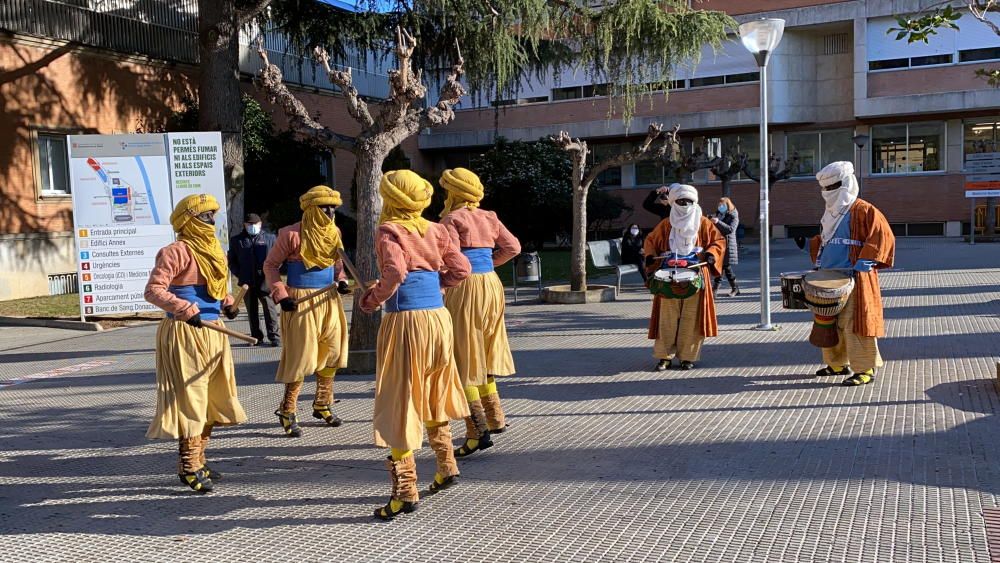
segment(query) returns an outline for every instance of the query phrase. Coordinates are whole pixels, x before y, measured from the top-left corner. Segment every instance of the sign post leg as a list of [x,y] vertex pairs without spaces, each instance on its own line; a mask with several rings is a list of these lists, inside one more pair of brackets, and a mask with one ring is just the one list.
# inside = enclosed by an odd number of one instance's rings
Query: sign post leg
[[969,198],[971,202],[971,208],[970,231],[970,245],[975,245],[975,231],[976,227],[975,222],[976,200],[975,198]]

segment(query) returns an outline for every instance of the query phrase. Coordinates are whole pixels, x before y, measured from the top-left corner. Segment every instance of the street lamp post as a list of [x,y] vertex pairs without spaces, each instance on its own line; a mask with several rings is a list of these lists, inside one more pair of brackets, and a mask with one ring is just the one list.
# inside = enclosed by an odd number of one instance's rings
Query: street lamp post
[[852,140],[858,149],[857,155],[857,165],[856,169],[859,188],[859,192],[861,192],[863,172],[863,149],[870,139],[868,135],[859,134],[852,137]]
[[760,214],[759,218],[761,255],[760,275],[761,279],[760,314],[760,323],[756,328],[760,330],[772,330],[770,305],[769,222],[769,157],[767,131],[768,112],[767,95],[767,64],[771,54],[781,40],[785,24],[784,19],[766,18],[745,23],[739,27],[739,33],[743,44],[754,57],[760,70]]

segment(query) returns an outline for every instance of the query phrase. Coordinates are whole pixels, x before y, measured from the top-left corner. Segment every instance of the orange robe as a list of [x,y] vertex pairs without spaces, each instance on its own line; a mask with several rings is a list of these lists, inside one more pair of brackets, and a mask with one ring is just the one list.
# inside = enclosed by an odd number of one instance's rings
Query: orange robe
[[[696,245],[702,247],[705,253],[715,256],[715,264],[711,266],[702,266],[702,273],[706,286],[700,293],[700,306],[701,334],[706,337],[718,336],[718,326],[713,293],[710,289],[712,276],[722,276],[721,268],[726,248],[726,239],[708,218],[702,217]],[[672,228],[668,218],[661,221],[645,239],[644,254],[648,256],[659,256],[669,251],[669,236]],[[655,296],[653,303],[649,327],[648,338],[654,340],[658,337],[659,327],[660,301],[663,297]],[[659,267],[659,260],[645,270],[651,276]]]
[[[871,272],[856,272],[855,279],[856,286],[854,291],[856,308],[854,319],[854,333],[859,336],[868,337],[884,337],[885,331],[883,308],[878,273],[879,269],[892,267],[894,263],[895,237],[885,216],[872,204],[859,198],[850,208],[850,235],[852,239],[862,242],[864,246],[851,246],[848,254],[852,263],[860,259],[876,261],[876,267]],[[817,235],[810,242],[810,250],[811,260],[815,263],[821,243],[821,236]]]

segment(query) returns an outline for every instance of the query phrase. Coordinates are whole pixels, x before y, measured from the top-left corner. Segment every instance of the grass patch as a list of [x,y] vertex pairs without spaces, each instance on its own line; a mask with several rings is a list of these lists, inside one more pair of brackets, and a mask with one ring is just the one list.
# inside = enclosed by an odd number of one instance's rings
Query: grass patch
[[[543,286],[559,282],[568,282],[570,278],[570,271],[571,251],[567,249],[556,249],[552,250],[543,250],[539,252]],[[513,287],[513,279],[512,274],[513,260],[495,269],[504,286]],[[605,273],[611,272],[611,270],[598,270],[594,268],[588,256],[586,263],[588,278]]]
[[59,318],[80,318],[79,293],[70,294],[27,298],[0,302],[0,316]]

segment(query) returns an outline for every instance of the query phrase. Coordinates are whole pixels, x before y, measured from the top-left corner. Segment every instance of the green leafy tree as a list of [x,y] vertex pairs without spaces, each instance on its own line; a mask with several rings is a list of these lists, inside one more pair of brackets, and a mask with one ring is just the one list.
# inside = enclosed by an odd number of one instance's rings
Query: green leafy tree
[[538,142],[508,141],[500,137],[493,147],[474,159],[471,165],[482,181],[486,190],[483,206],[496,212],[504,223],[522,242],[527,249],[536,251],[559,234],[568,232],[571,225],[571,205],[572,201],[571,164],[568,155],[551,141],[544,139]]

